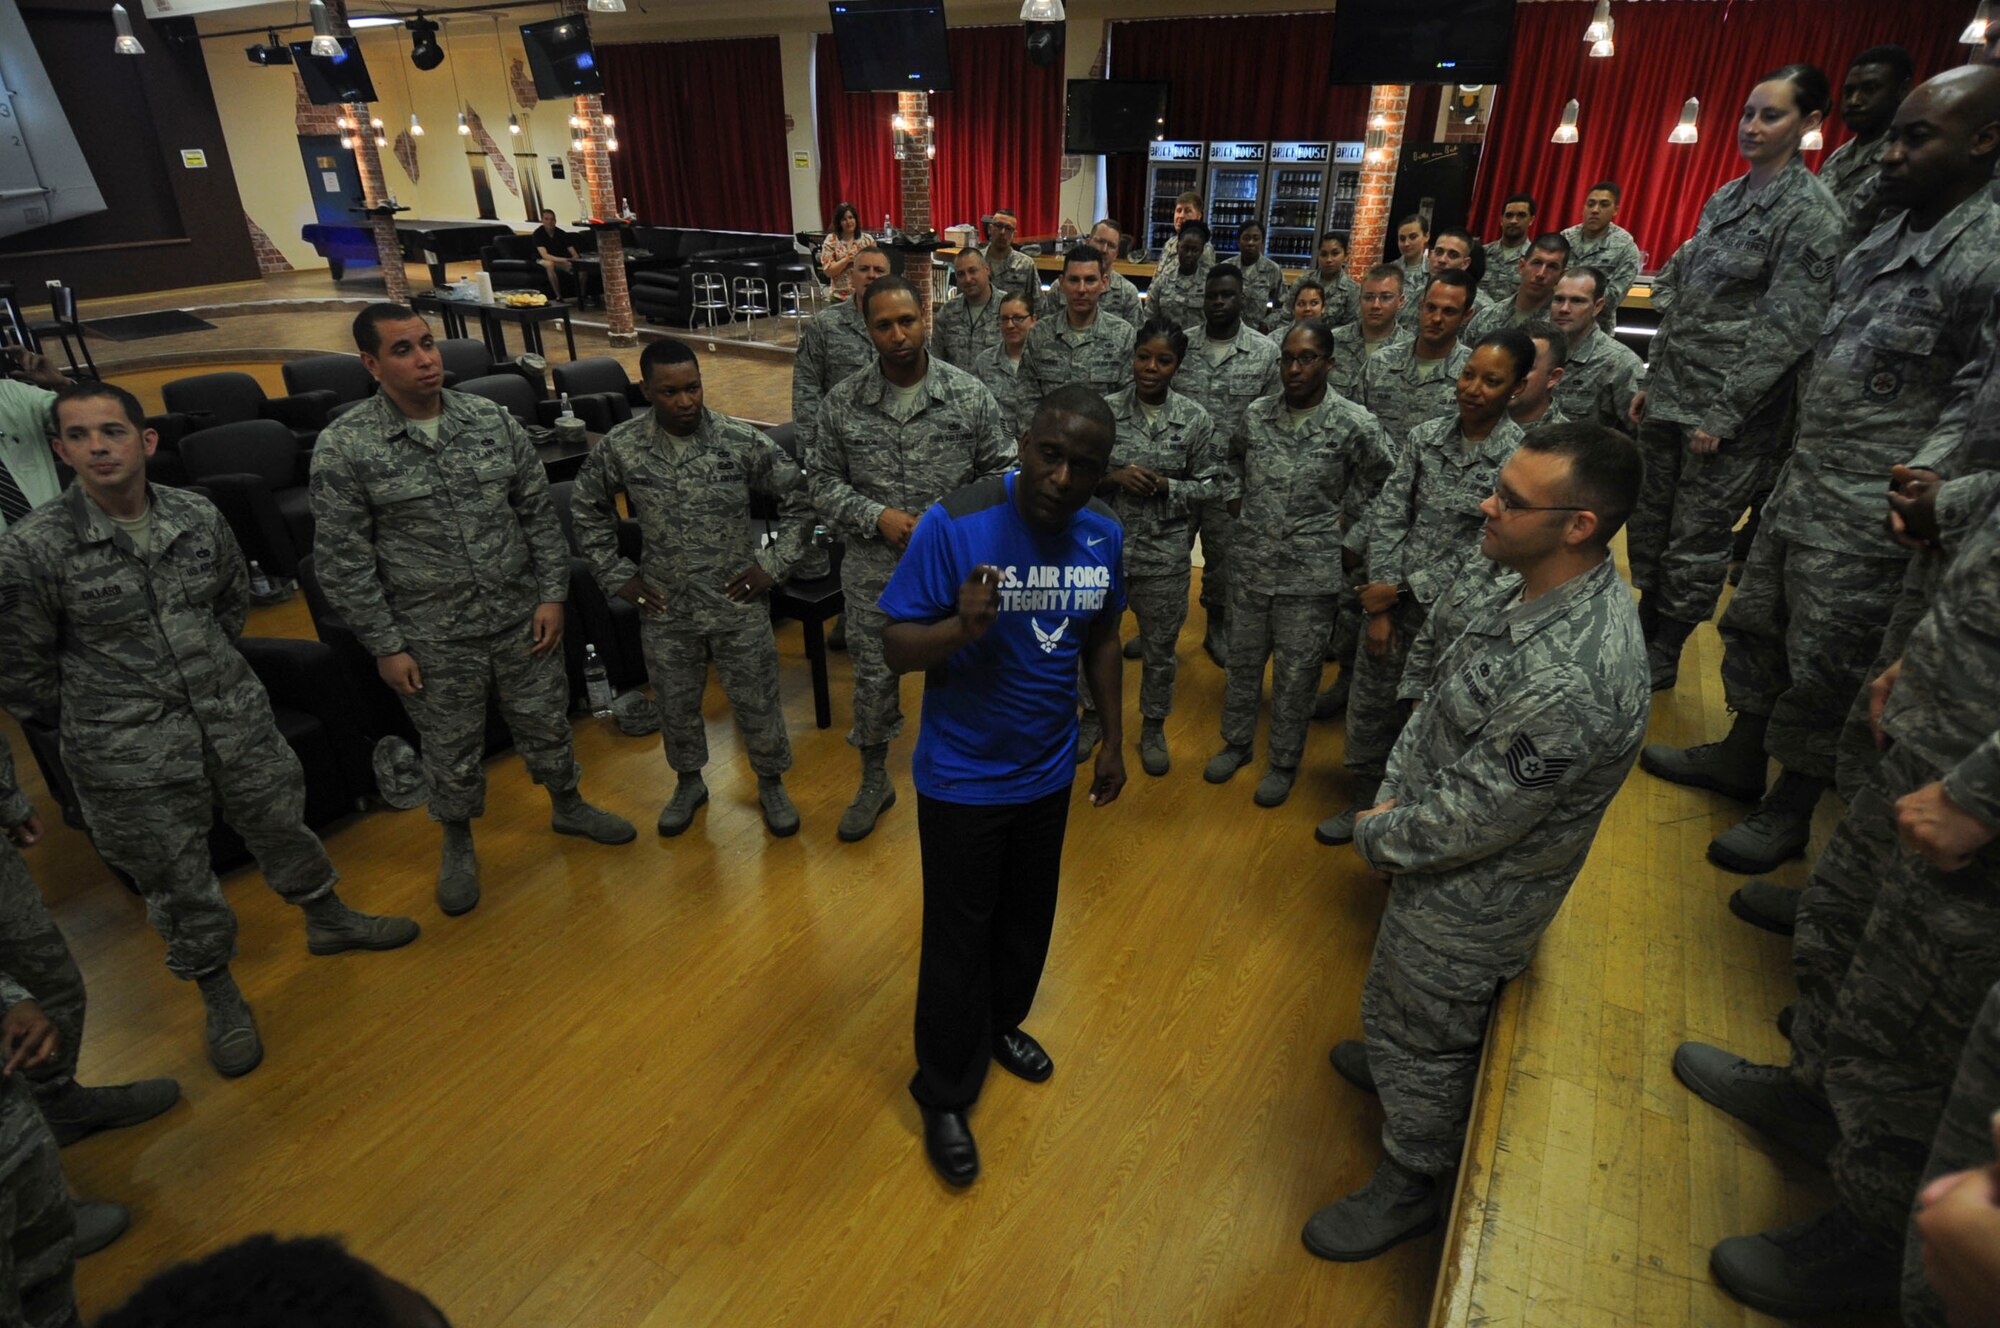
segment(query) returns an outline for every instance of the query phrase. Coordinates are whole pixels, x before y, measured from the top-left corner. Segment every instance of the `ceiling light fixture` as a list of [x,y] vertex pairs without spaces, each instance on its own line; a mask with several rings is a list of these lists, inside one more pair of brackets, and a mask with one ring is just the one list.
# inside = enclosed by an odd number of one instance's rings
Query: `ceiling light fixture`
[[340,45],[333,33],[329,14],[322,0],[310,0],[309,11],[314,34],[310,46],[310,54],[317,57],[334,57],[341,53]]
[[1683,105],[1677,125],[1669,134],[1668,143],[1678,145],[1690,145],[1698,142],[1698,132],[1699,98],[1690,96]]
[[1800,150],[1806,152],[1817,152],[1824,149],[1824,140],[1822,131],[1817,127],[1808,131],[1801,137]]
[[1611,22],[1609,15],[1610,0],[1597,0],[1592,19],[1582,36],[1584,41],[1593,43],[1604,39],[1609,35]]
[[144,54],[144,48],[134,34],[128,14],[122,4],[113,3],[111,11],[115,32],[114,53],[118,55],[136,56]]
[[1580,107],[1578,99],[1570,98],[1562,113],[1561,122],[1551,136],[1551,142],[1557,144],[1576,144],[1580,137],[1577,125]]
[[1960,42],[1969,45],[1983,45],[1993,20],[1990,0],[1982,0],[1978,5],[1974,16],[1960,36]]
[[1608,22],[1605,34],[1593,42],[1588,53],[1592,58],[1611,58],[1615,53],[1614,37],[1615,31],[1615,25]]

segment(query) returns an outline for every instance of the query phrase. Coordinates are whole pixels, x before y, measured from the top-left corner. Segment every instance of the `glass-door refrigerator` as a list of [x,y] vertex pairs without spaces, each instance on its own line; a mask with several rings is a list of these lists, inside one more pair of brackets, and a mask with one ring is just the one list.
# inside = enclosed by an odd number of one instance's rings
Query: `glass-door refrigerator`
[[1327,230],[1352,231],[1366,144],[1355,141],[1334,143],[1333,161],[1327,188]]
[[1221,141],[1208,143],[1208,187],[1205,195],[1207,223],[1211,232],[1211,243],[1219,257],[1234,256],[1239,250],[1237,235],[1242,226],[1262,215],[1264,173],[1269,145],[1263,142]]
[[1149,145],[1148,200],[1144,231],[1145,248],[1157,255],[1171,244],[1174,231],[1173,219],[1175,200],[1183,191],[1200,191],[1206,144],[1199,141],[1154,141]]
[[1280,142],[1270,145],[1270,186],[1266,233],[1266,254],[1283,267],[1309,267],[1327,210],[1327,171],[1333,155],[1333,144],[1323,142]]

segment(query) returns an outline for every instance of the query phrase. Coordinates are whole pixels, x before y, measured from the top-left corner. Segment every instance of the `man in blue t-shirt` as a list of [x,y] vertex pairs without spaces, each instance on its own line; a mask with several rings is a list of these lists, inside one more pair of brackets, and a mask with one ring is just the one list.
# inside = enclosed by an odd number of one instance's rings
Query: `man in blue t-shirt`
[[945,1181],[962,1187],[978,1177],[978,1153],[966,1120],[991,1060],[1032,1083],[1049,1079],[1054,1063],[1036,1040],[1020,1028],[1033,1002],[1050,943],[1077,735],[1077,679],[1081,663],[1103,727],[1089,800],[1098,807],[1111,803],[1123,788],[1121,659],[1117,627],[1124,605],[1121,526],[1108,508],[1090,497],[1107,470],[1114,420],[1098,392],[1072,384],[1050,394],[1038,408],[1020,444],[1018,471],[960,488],[924,514],[881,598],[886,663],[898,674],[923,670],[927,679],[912,774],[918,795],[924,908],[915,1026],[917,1071],[909,1087],[923,1114],[926,1152]]

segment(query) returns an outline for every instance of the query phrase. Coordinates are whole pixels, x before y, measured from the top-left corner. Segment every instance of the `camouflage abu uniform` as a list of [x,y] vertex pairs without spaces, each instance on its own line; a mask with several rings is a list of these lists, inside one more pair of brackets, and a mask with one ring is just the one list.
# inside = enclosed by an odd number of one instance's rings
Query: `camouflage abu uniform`
[[528,771],[554,794],[575,790],[580,779],[568,716],[568,683],[561,649],[532,656],[532,619],[539,605],[568,600],[569,556],[542,465],[524,429],[506,409],[480,398],[445,390],[434,440],[407,420],[384,393],[332,421],[315,447],[311,486],[317,571],[327,598],[371,656],[412,655],[421,673],[422,690],[399,698],[420,734],[432,818],[461,823],[484,813],[484,735],[489,694],[495,697]]
[[35,1000],[59,1032],[60,1042],[49,1065],[25,1073],[37,1099],[46,1103],[72,1088],[85,1024],[86,994],[83,977],[21,855],[5,833],[26,823],[35,810],[19,788],[9,744],[4,734],[0,734],[0,971],[33,991]]
[[1043,399],[1058,388],[1073,383],[1091,388],[1106,398],[1131,382],[1136,329],[1124,320],[1098,310],[1089,325],[1078,331],[1070,326],[1065,315],[1038,322],[1028,336],[1019,365],[1024,416],[1030,420]]
[[[698,773],[709,758],[701,702],[712,658],[756,774],[778,776],[791,766],[791,751],[780,701],[778,667],[767,596],[732,602],[723,588],[753,563],[781,582],[804,554],[813,522],[800,470],[767,435],[742,422],[705,408],[690,442],[678,443],[661,428],[653,411],[616,426],[591,453],[575,481],[571,512],[576,542],[604,593],[614,596],[637,575],[664,597],[664,613],[639,615],[648,674],[655,688],[668,764],[678,774]],[[759,549],[752,533],[751,494],[762,494],[783,503],[776,543]],[[622,490],[642,531],[642,559],[637,565],[619,554],[616,497]]]
[[[1255,330],[1268,334],[1277,324],[1288,316],[1289,302],[1282,268],[1267,255],[1246,267],[1239,256],[1235,261],[1243,276],[1243,319]],[[1279,308],[1282,299],[1284,308]]]
[[1478,286],[1477,294],[1481,303],[1497,305],[1510,302],[1517,293],[1520,279],[1518,264],[1532,246],[1533,236],[1525,236],[1518,244],[1510,247],[1501,240],[1492,241],[1484,246],[1484,272]]
[[1210,268],[1198,264],[1193,273],[1183,272],[1177,261],[1165,265],[1151,283],[1148,293],[1148,302],[1153,315],[1165,318],[1186,331],[1202,325],[1205,319],[1204,304],[1206,281]]
[[1503,301],[1482,301],[1461,326],[1459,338],[1465,346],[1472,346],[1489,333],[1510,328],[1520,328],[1537,321],[1548,321],[1547,305],[1523,313],[1516,304],[1516,292],[1511,294]]
[[983,352],[975,359],[970,371],[992,394],[999,409],[1003,436],[1017,442],[1026,429],[1033,412],[1024,405],[1018,362],[1007,357],[1004,346],[996,345]]
[[[1408,263],[1397,260],[1403,271],[1404,304],[1398,315],[1400,325],[1413,333],[1418,329],[1422,301],[1431,278],[1427,252],[1413,267]],[[1477,290],[1468,291],[1468,310],[1477,297]]]
[[[1840,1203],[1883,1249],[1898,1248],[1967,1035],[1989,990],[2000,978],[2000,843],[1988,843],[1962,870],[1942,872],[1911,852],[1888,855],[1879,893],[1826,1029],[1824,1085],[1842,1136],[1828,1159]],[[1905,644],[1901,674],[1882,712],[1882,728],[1893,742],[1876,777],[1885,803],[1938,781],[1952,804],[1988,827],[2000,827],[2000,649],[1992,629],[2000,596],[2000,501],[1988,508],[1945,573],[1930,609]]]
[[1378,798],[1398,805],[1357,824],[1354,843],[1365,862],[1393,878],[1361,1001],[1368,1057],[1384,1109],[1383,1144],[1397,1163],[1435,1177],[1457,1168],[1489,1010],[1499,984],[1521,973],[1583,865],[1600,821],[1637,757],[1650,708],[1645,654],[1631,594],[1609,559],[1528,603],[1513,603],[1514,587],[1498,587],[1456,641],[1441,651],[1434,682],[1395,750]]
[[57,500],[36,510],[0,538],[0,700],[16,713],[58,723],[62,757],[96,848],[108,863],[133,877],[146,901],[148,919],[166,941],[169,971],[189,980],[223,969],[235,954],[236,922],[212,870],[207,836],[216,806],[254,853],[267,881],[286,901],[299,906],[331,894],[338,877],[319,840],[303,824],[305,785],[300,763],[278,730],[265,689],[235,646],[249,613],[249,574],[221,513],[196,494],[148,486],[153,526],[151,555],[143,557],[77,484]]
[[[1015,248],[1010,250],[1005,259],[996,258],[989,249],[987,255],[992,271],[992,283],[996,298],[1009,293],[1022,295],[1033,303],[1041,292],[1041,277],[1034,258]],[[835,384],[830,380],[825,386],[829,388]]]
[[933,355],[955,366],[970,371],[979,354],[999,345],[999,314],[1000,294],[994,291],[984,303],[975,305],[963,296],[947,301],[934,312],[930,349]]
[[[2000,983],[1988,992],[1960,1055],[1946,1104],[1922,1176],[1919,1191],[1941,1176],[1970,1169],[1990,1169],[1994,1161],[1992,1114],[2000,1105]],[[1922,1243],[1913,1222],[1907,1234],[1902,1285],[1902,1322],[1910,1328],[1946,1328],[1947,1321],[1943,1306],[1930,1286],[1921,1261]]]
[[[801,457],[810,450],[820,405],[835,385],[875,363],[878,355],[867,333],[858,300],[846,300],[825,309],[808,321],[800,334],[794,362],[791,397],[795,434]],[[999,289],[996,280],[993,307],[997,315]]]
[[1343,267],[1330,279],[1319,273],[1315,265],[1293,282],[1286,294],[1284,310],[1287,319],[1294,319],[1297,293],[1308,277],[1314,278],[1322,287],[1325,309],[1321,319],[1335,329],[1359,323],[1360,287]]
[[1909,554],[1884,531],[1885,491],[1891,467],[1911,459],[1946,406],[1955,371],[1974,357],[1979,325],[2000,284],[2000,215],[1982,193],[1968,200],[1910,245],[1898,224],[1887,224],[1849,253],[1837,275],[1833,300],[1810,358],[1802,387],[1797,442],[1769,501],[1739,587],[1719,625],[1725,649],[1722,674],[1730,710],[1770,718],[1765,750],[1787,769],[1825,782],[1834,779],[1839,725],[1863,687],[1899,591]]
[[846,542],[841,571],[853,672],[853,724],[847,740],[861,750],[889,744],[899,733],[902,721],[898,681],[883,657],[882,632],[887,620],[876,604],[902,553],[884,539],[877,524],[884,511],[893,508],[918,517],[946,495],[975,480],[1006,471],[1018,447],[1005,437],[994,398],[969,374],[933,359],[907,416],[878,363],[835,387],[821,407],[813,450],[803,456],[811,499],[830,530]]
[[1881,171],[1879,156],[1886,143],[1887,133],[1885,129],[1870,139],[1853,138],[1840,146],[1822,162],[1817,176],[1831,194],[1842,215],[1844,247],[1851,248],[1868,236],[1885,217],[1884,207],[1875,200]]
[[[1690,625],[1710,618],[1725,578],[1733,528],[1755,494],[1771,483],[1786,435],[1783,427],[1793,390],[1792,374],[1825,317],[1840,251],[1838,211],[1825,189],[1795,157],[1766,187],[1752,194],[1744,176],[1723,186],[1704,206],[1698,232],[1678,249],[1654,282],[1655,298],[1667,307],[1652,346],[1645,415],[1637,439],[1645,464],[1645,480],[1628,528],[1628,554],[1634,583],[1663,618]],[[1713,455],[1692,455],[1688,443],[1698,429],[1724,441]]]
[[[1146,320],[1140,293],[1129,279],[1107,266],[1106,282],[1097,307],[1100,312],[1113,314],[1136,327]],[[1060,318],[1067,307],[1058,284],[1042,292],[1035,306],[1038,319]]]
[[1600,424],[1629,435],[1636,429],[1629,417],[1629,406],[1640,387],[1644,364],[1635,353],[1608,334],[1593,328],[1588,336],[1572,344],[1564,369],[1564,377],[1554,390],[1555,403],[1568,419]]
[[[1160,409],[1149,417],[1131,386],[1106,399],[1116,425],[1110,470],[1138,464],[1168,479],[1166,493],[1143,499],[1118,487],[1103,498],[1125,528],[1124,565],[1127,604],[1137,620],[1143,660],[1138,709],[1144,719],[1164,719],[1171,711],[1176,670],[1175,647],[1188,613],[1195,508],[1234,496],[1234,480],[1227,463],[1227,440],[1216,432],[1207,412],[1190,398],[1170,390]],[[1095,707],[1088,686],[1081,690],[1086,711]]]
[[1350,533],[1347,548],[1366,551],[1366,583],[1395,585],[1404,591],[1391,613],[1398,647],[1380,659],[1357,647],[1347,713],[1344,764],[1359,781],[1379,780],[1408,713],[1396,698],[1410,645],[1423,628],[1428,609],[1479,554],[1477,540],[1484,518],[1478,506],[1493,493],[1500,469],[1517,449],[1524,430],[1503,416],[1483,441],[1468,443],[1455,414],[1419,425],[1409,433],[1364,520]]
[[1375,342],[1366,339],[1360,323],[1356,321],[1333,330],[1333,365],[1328,378],[1328,387],[1360,405],[1362,376],[1368,362],[1378,355],[1406,347],[1414,337],[1408,332],[1394,325],[1389,335]]
[[1253,744],[1266,661],[1272,669],[1269,763],[1277,769],[1296,769],[1302,759],[1308,724],[1340,596],[1347,582],[1341,570],[1340,543],[1357,506],[1357,492],[1374,492],[1389,472],[1392,456],[1388,439],[1367,411],[1330,390],[1310,413],[1295,425],[1282,392],[1259,399],[1246,411],[1241,508],[1230,580],[1228,670],[1221,726],[1223,741],[1237,748]]
[[1600,236],[1591,238],[1580,224],[1565,228],[1562,233],[1570,246],[1567,270],[1573,272],[1580,267],[1589,266],[1603,272],[1606,278],[1605,305],[1598,319],[1599,329],[1608,335],[1615,333],[1615,314],[1637,280],[1643,264],[1635,238],[1625,229],[1612,222]]
[[1386,434],[1399,446],[1419,424],[1457,414],[1457,380],[1471,354],[1470,348],[1456,342],[1428,379],[1419,372],[1423,362],[1416,358],[1414,336],[1396,346],[1385,347],[1370,356],[1362,370],[1357,402],[1374,414]]
[[1256,400],[1279,391],[1279,344],[1241,322],[1226,351],[1219,351],[1202,322],[1188,332],[1187,352],[1174,379],[1175,389],[1206,409],[1219,441],[1224,445],[1232,478],[1228,497],[1203,502],[1196,509],[1196,527],[1201,536],[1204,561],[1199,600],[1211,624],[1224,620],[1228,607],[1227,576],[1236,519],[1228,512],[1228,500],[1240,495],[1247,409]]

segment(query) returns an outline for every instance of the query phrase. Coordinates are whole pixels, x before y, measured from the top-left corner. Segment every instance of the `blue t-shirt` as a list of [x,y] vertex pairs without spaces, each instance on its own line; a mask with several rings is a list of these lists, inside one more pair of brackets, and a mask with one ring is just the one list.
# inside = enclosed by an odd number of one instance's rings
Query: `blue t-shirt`
[[1122,528],[1109,509],[1095,499],[1059,534],[1038,534],[1019,514],[1013,495],[1015,472],[961,487],[925,512],[877,605],[893,621],[933,623],[956,615],[960,588],[980,563],[1001,569],[998,618],[984,636],[928,672],[912,769],[917,791],[938,800],[972,804],[1025,803],[1068,787],[1074,778],[1080,658],[1088,627],[1099,614],[1123,612]]

